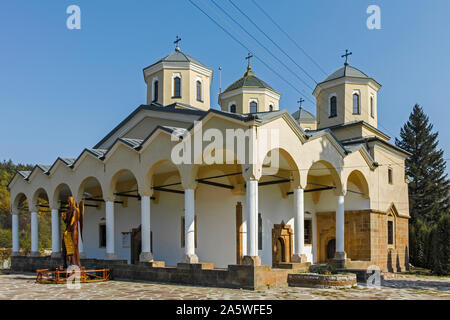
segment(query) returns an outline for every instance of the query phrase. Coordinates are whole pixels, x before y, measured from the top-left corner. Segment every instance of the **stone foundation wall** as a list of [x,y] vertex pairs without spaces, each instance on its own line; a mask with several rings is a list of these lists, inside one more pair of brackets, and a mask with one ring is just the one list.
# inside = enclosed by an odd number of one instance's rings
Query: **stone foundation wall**
[[[346,268],[351,269],[366,269],[372,265],[376,265],[386,272],[398,272],[405,271],[408,266],[409,253],[408,242],[408,218],[401,217],[394,213],[371,210],[362,210],[358,211],[345,211],[345,250],[347,254],[347,258],[351,260],[346,263]],[[329,240],[335,238],[336,231],[335,224],[335,212],[318,212],[317,217],[318,263],[326,263],[326,246]],[[387,229],[388,219],[394,220],[394,245],[388,245],[388,240]]]
[[[365,261],[370,261],[371,255],[370,217],[370,211],[366,210],[359,211],[345,211],[345,244],[344,244],[347,257],[352,260]],[[326,262],[326,248],[328,241],[335,238],[336,231],[335,212],[319,212],[317,216],[318,252],[319,262],[324,263]]]
[[[279,287],[287,286],[287,280],[288,274],[297,271],[278,269],[273,269],[269,266],[263,266],[229,265],[227,269],[214,269],[212,264],[180,264],[176,267],[154,267],[149,263],[141,263],[137,265],[127,264],[126,260],[108,260],[82,259],[82,265],[87,269],[100,269],[107,268],[112,270],[112,279],[137,280],[142,280],[154,282],[183,284],[216,287],[256,290],[271,287]],[[17,256],[12,258],[11,270],[18,272],[36,272],[37,269],[48,269],[53,270],[63,264],[62,259],[53,259],[49,257],[39,257]]]
[[399,272],[407,270],[409,258],[408,235],[408,219],[401,217],[394,217],[394,245],[388,245],[387,240],[387,226],[388,216],[384,213],[373,212],[371,215],[372,261],[384,271],[391,272]]

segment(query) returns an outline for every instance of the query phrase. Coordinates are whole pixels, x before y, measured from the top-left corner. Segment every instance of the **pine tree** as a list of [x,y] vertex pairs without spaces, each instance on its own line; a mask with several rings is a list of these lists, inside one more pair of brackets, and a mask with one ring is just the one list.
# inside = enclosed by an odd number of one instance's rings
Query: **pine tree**
[[405,164],[406,169],[406,173],[410,180],[409,187],[409,203],[410,207],[411,223],[415,223],[416,220],[422,220],[429,225],[437,223],[442,215],[450,213],[450,183],[446,173],[446,163],[443,157],[443,150],[438,148],[438,132],[432,132],[433,126],[429,121],[428,117],[420,106],[416,104],[413,109],[406,124],[401,128],[400,135],[401,140],[397,139],[395,142],[397,146],[411,153]]

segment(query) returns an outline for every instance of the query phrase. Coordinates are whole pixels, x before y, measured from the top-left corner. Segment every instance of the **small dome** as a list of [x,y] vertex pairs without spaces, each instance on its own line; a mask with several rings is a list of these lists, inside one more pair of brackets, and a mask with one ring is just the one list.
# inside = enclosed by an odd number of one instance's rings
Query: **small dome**
[[177,50],[172,53],[159,60],[150,66],[150,67],[159,63],[164,62],[191,62],[209,69],[209,68],[196,59],[178,50]]
[[296,120],[313,121],[315,120],[315,117],[309,112],[302,108],[292,113],[292,117]]
[[329,81],[344,77],[350,77],[363,78],[367,79],[370,78],[370,77],[361,71],[347,64],[343,67],[337,70],[326,78],[323,82]]
[[277,93],[279,92],[277,92],[266,83],[262,80],[255,76],[255,75],[251,70],[251,68],[248,68],[247,70],[241,78],[230,85],[223,93],[227,92],[232,91],[236,89],[243,88],[265,88]]

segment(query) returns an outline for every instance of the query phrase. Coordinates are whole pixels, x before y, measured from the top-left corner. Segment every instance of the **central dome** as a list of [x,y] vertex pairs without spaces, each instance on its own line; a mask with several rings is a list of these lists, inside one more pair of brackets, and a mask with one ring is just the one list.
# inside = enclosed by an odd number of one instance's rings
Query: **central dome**
[[265,88],[275,92],[277,92],[272,88],[265,82],[257,77],[255,75],[249,67],[242,77],[230,85],[224,92],[224,93],[235,90],[235,89],[244,88]]
[[370,77],[358,69],[353,67],[349,65],[343,65],[345,66],[337,70],[327,77],[323,82],[329,81],[337,79],[344,77],[348,77],[363,78],[367,79],[370,78]]

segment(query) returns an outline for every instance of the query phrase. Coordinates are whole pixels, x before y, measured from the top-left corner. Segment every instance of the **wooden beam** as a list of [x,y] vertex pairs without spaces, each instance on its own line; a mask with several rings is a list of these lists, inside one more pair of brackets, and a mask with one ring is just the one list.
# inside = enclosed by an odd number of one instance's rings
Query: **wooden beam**
[[220,183],[210,181],[206,181],[202,179],[197,179],[196,181],[199,183],[213,186],[218,187],[224,188],[226,189],[233,190],[234,188],[234,186]]
[[259,186],[263,186],[276,184],[285,183],[291,182],[291,180],[289,179],[279,179],[281,180],[276,180],[263,182],[259,182],[258,185]]
[[153,189],[158,191],[165,192],[180,194],[184,194],[184,191],[180,190],[169,189],[161,187],[153,187]]

